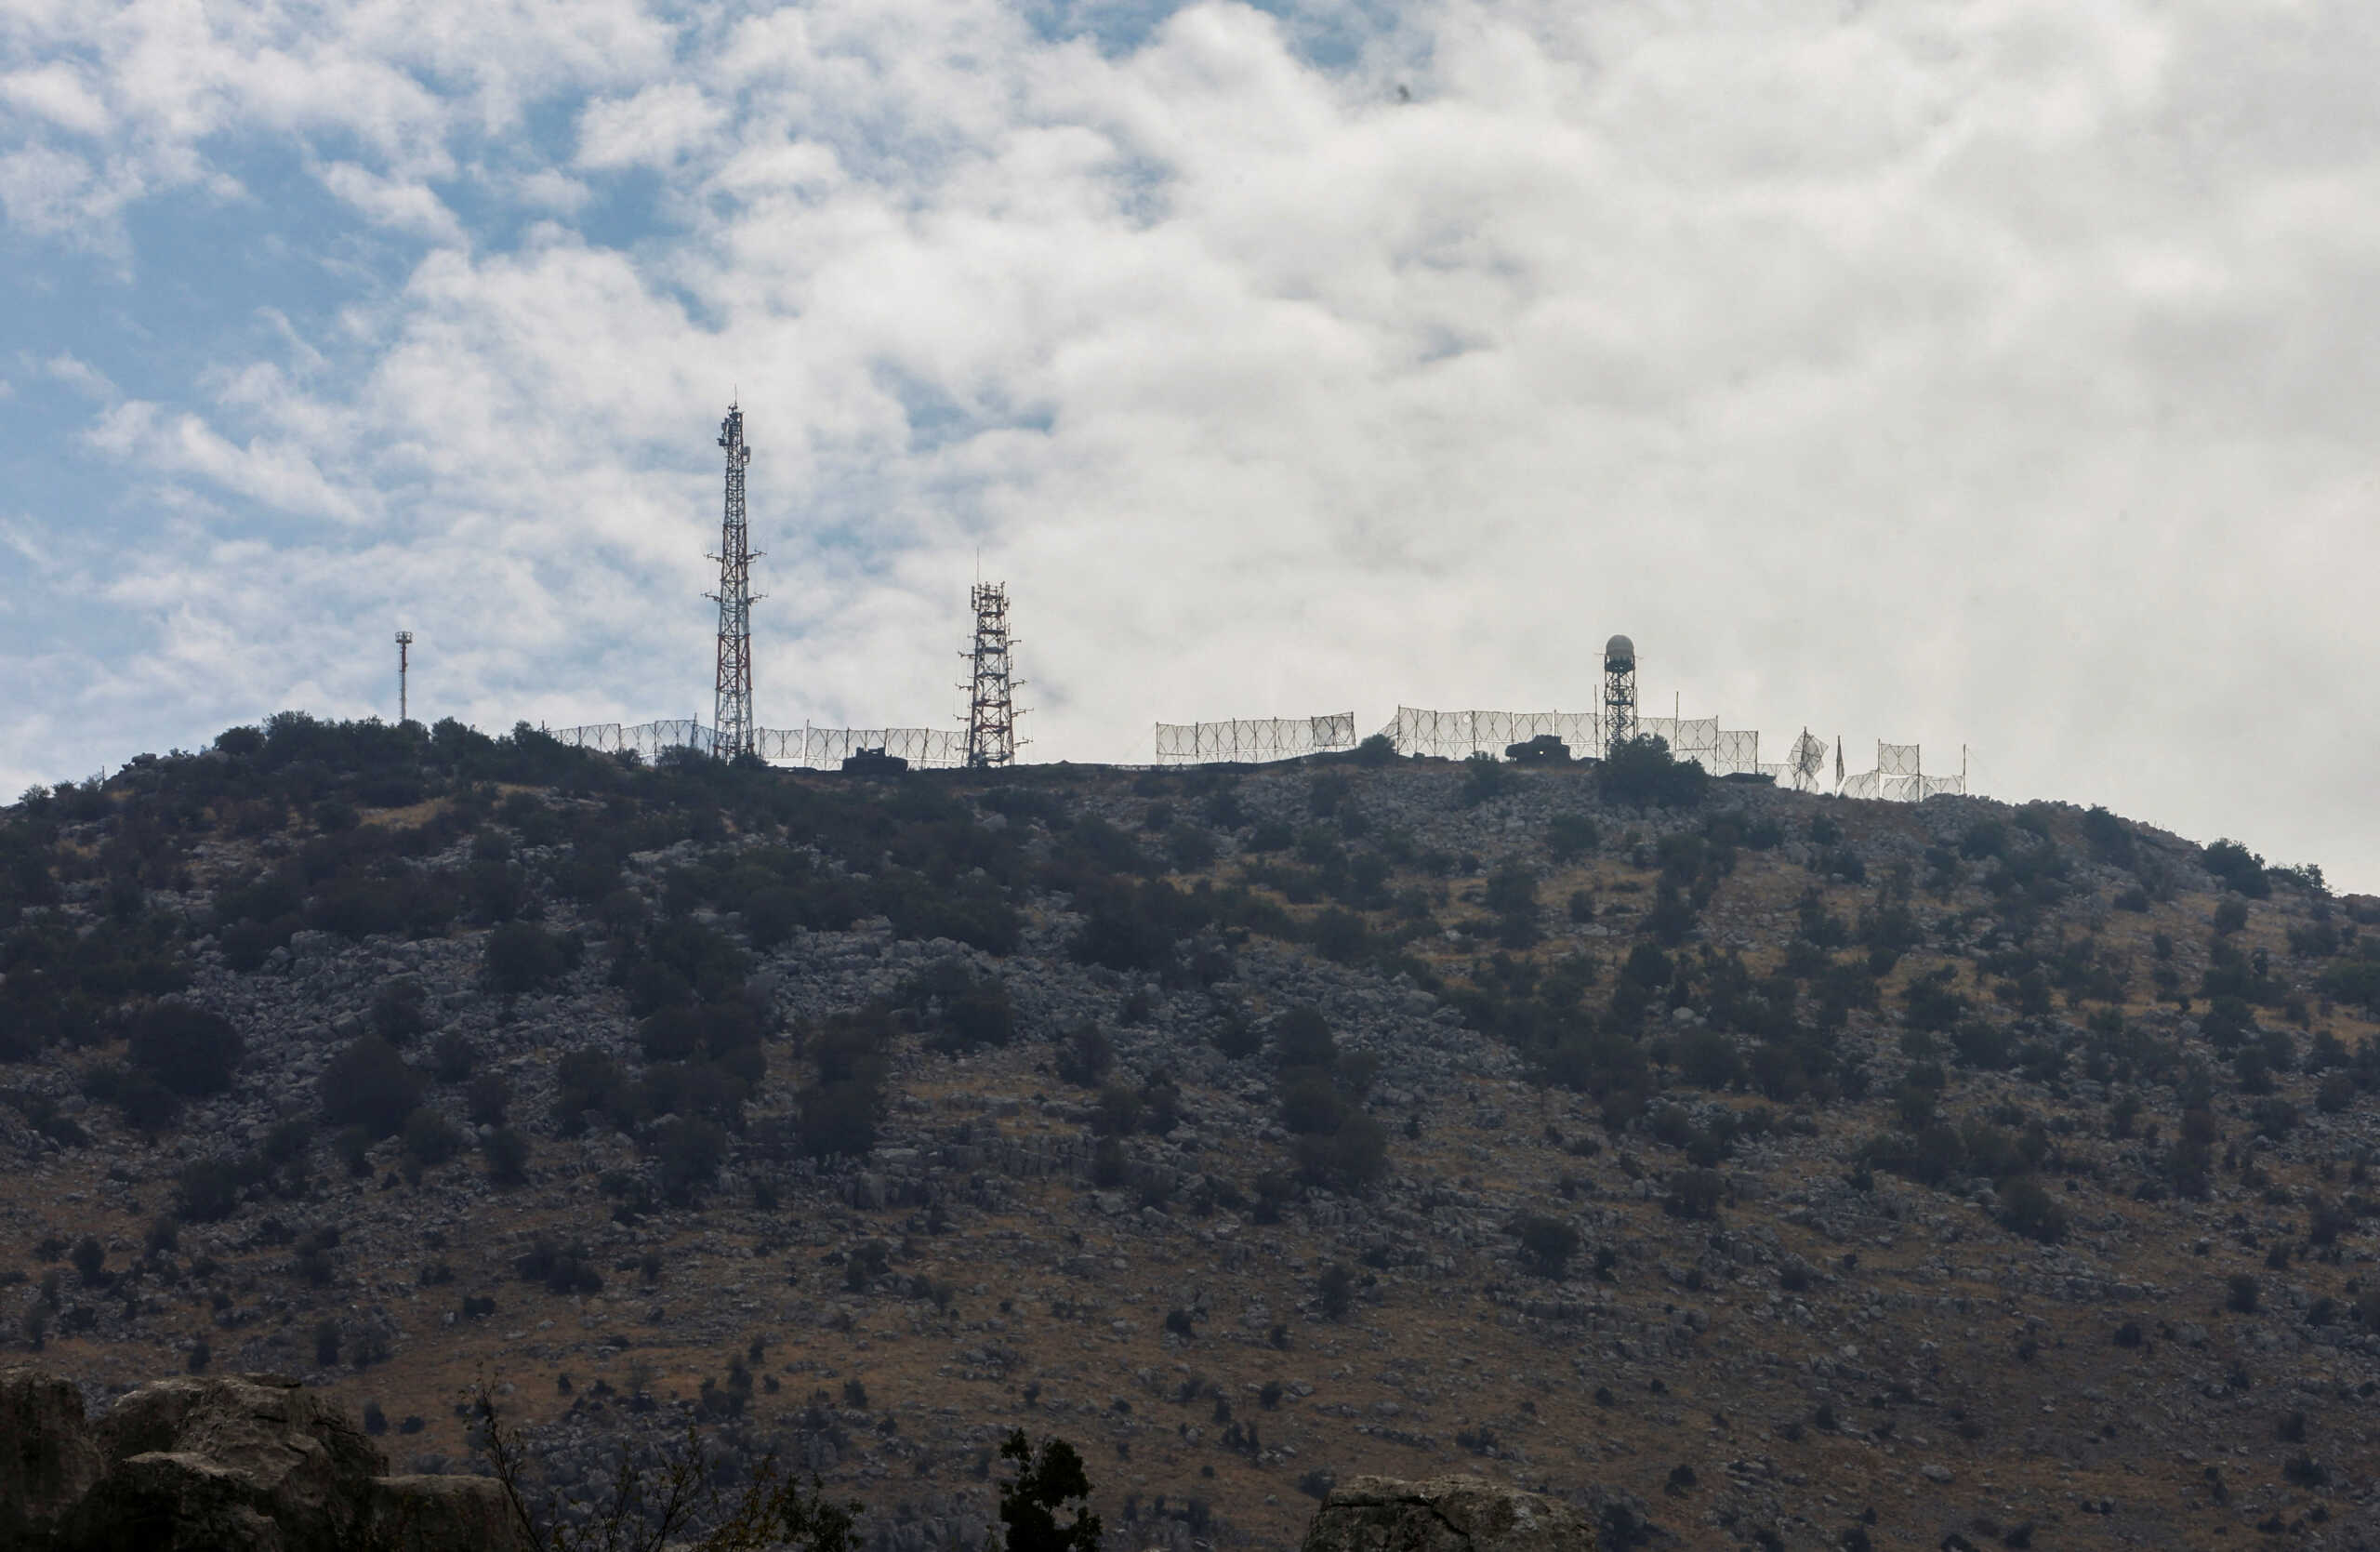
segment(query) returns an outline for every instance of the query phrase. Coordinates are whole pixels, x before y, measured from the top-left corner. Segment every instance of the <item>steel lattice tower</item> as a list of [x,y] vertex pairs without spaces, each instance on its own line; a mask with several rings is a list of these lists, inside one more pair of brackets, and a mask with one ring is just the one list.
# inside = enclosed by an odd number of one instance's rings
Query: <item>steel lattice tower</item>
[[978,583],[971,590],[976,621],[972,651],[960,655],[972,664],[967,726],[966,764],[972,768],[1012,765],[1016,756],[1015,719],[1023,713],[1013,704],[1013,691],[1025,683],[1013,678],[1004,584]]
[[1636,660],[1633,643],[1626,635],[1613,635],[1606,644],[1604,666],[1606,754],[1607,758],[1636,735]]
[[395,635],[394,640],[400,650],[400,727],[409,721],[409,710],[407,697],[407,682],[409,664],[409,649],[415,639],[414,632],[401,629]]
[[749,568],[754,554],[749,550],[746,504],[746,469],[752,454],[745,442],[741,409],[733,404],[721,424],[718,445],[725,450],[725,488],[721,547],[716,558],[721,566],[719,591],[709,596],[719,604],[715,693],[715,754],[729,759],[756,753],[751,650]]

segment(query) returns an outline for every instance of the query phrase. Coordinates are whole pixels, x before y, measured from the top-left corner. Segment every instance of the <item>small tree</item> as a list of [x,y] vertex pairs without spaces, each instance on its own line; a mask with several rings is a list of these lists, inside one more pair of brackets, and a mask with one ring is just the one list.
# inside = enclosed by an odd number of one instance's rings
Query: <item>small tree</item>
[[135,1066],[177,1094],[200,1095],[222,1093],[230,1087],[231,1075],[244,1055],[245,1043],[235,1026],[221,1015],[192,1008],[178,1002],[162,1002],[145,1011],[131,1024],[128,1051]]
[[484,948],[484,968],[491,986],[501,994],[515,995],[538,988],[577,965],[584,947],[575,935],[549,931],[533,922],[514,921],[491,930]]
[[2264,859],[2235,841],[2220,839],[2206,847],[2202,860],[2205,869],[2226,886],[2248,897],[2262,898],[2269,895],[2270,886]]
[[1475,807],[1502,794],[1508,788],[1512,780],[1509,769],[1491,753],[1481,751],[1473,753],[1463,763],[1464,780],[1459,794],[1459,803],[1464,807]]
[[1701,803],[1706,793],[1709,776],[1699,763],[1674,761],[1666,741],[1657,736],[1638,736],[1614,749],[1598,772],[1598,785],[1605,799],[1612,802],[1688,808]]
[[1317,1282],[1324,1315],[1334,1321],[1342,1320],[1351,1309],[1354,1288],[1353,1275],[1344,1265],[1333,1263],[1323,1270]]
[[[486,1454],[521,1538],[536,1552],[661,1552],[664,1547],[684,1547],[690,1552],[756,1552],[785,1547],[805,1552],[852,1552],[858,1502],[829,1502],[814,1475],[806,1489],[770,1454],[745,1477],[743,1493],[732,1502],[721,1495],[719,1485],[730,1477],[706,1450],[696,1425],[690,1419],[683,1440],[654,1466],[641,1469],[623,1443],[611,1487],[593,1503],[530,1505],[529,1454],[516,1430],[502,1422],[490,1390],[483,1385],[476,1395],[472,1444]],[[694,1528],[707,1522],[709,1532],[695,1538]]]
[[[1023,1429],[1014,1429],[1001,1447],[1000,1457],[1016,1464],[1019,1475],[999,1489],[998,1517],[1006,1531],[1006,1552],[1097,1552],[1102,1535],[1102,1520],[1089,1506],[1091,1485],[1078,1453],[1065,1440],[1054,1438],[1045,1440],[1037,1454]],[[1072,1501],[1081,1501],[1071,1520],[1062,1525],[1057,1513]]]
[[403,1127],[418,1101],[423,1079],[402,1060],[392,1046],[378,1035],[366,1035],[350,1043],[328,1063],[320,1081],[324,1121],[336,1128],[351,1124],[364,1127],[376,1138],[392,1135]]
[[1557,1282],[1565,1276],[1568,1261],[1582,1245],[1579,1231],[1566,1221],[1550,1215],[1530,1214],[1514,1220],[1512,1227],[1523,1256],[1533,1271]]

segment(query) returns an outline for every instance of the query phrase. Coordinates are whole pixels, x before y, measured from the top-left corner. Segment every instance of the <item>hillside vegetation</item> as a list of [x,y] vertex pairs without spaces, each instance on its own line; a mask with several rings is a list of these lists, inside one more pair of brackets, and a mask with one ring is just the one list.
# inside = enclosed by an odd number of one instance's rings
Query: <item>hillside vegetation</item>
[[2372,1165],[2380,1102],[2380,901],[2332,895],[2320,875],[2063,804],[1857,803],[1704,777],[1647,747],[1607,767],[1403,761],[1382,747],[1290,765],[1146,772],[1062,765],[866,780],[689,760],[650,767],[513,734],[282,717],[0,811],[0,1337],[103,1390],[178,1370],[287,1371],[332,1389],[413,1469],[469,1466],[471,1386],[490,1383],[556,1494],[597,1492],[624,1440],[640,1451],[702,1425],[731,1478],[772,1451],[864,1505],[861,1539],[892,1552],[984,1545],[1002,1444],[1019,1426],[1079,1446],[1112,1545],[1287,1545],[1336,1478],[1469,1471],[1571,1497],[1614,1545],[1735,1546],[2375,1545],[2380,1309]]

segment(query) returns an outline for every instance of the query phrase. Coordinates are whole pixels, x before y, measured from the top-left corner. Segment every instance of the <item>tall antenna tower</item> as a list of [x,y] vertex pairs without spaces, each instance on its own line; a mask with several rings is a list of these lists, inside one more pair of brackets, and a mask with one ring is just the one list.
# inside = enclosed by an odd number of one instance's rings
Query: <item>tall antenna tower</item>
[[732,403],[717,442],[725,451],[725,491],[721,547],[716,558],[721,566],[719,591],[709,596],[719,604],[714,721],[716,738],[713,751],[722,759],[756,753],[751,652],[749,570],[753,553],[749,550],[746,504],[746,469],[752,454],[745,442],[741,409]]
[[965,763],[972,769],[1014,764],[1016,752],[1015,720],[1021,713],[1013,705],[1013,690],[1024,683],[1012,678],[1012,649],[1004,584],[977,582],[971,594],[976,622],[972,651],[961,655],[972,663]]
[[414,633],[409,630],[401,630],[396,632],[394,640],[400,650],[400,727],[409,721],[407,696],[407,679],[409,664],[409,648],[415,639]]
[[1637,735],[1636,691],[1636,659],[1633,642],[1625,635],[1613,635],[1606,643],[1604,665],[1606,750],[1606,758]]

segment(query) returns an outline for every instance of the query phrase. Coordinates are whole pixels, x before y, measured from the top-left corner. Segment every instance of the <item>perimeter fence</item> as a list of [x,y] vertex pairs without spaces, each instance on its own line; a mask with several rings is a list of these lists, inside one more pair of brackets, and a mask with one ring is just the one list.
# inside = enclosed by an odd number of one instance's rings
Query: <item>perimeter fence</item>
[[1159,763],[1259,763],[1296,758],[1316,753],[1352,749],[1355,743],[1354,712],[1302,718],[1230,720],[1183,724],[1155,723],[1156,760]]
[[[807,725],[798,729],[754,729],[755,751],[769,763],[824,769],[840,769],[842,761],[862,749],[879,749],[907,762],[912,768],[957,768],[965,763],[965,736],[960,731],[929,728],[824,728]],[[547,730],[549,736],[564,745],[609,753],[633,753],[649,761],[672,749],[684,749],[707,755],[717,753],[718,732],[689,718],[628,724],[612,723]]]
[[[1579,757],[1593,757],[1603,749],[1603,718],[1594,712],[1445,711],[1399,707],[1395,720],[1380,730],[1402,755],[1461,759],[1480,753],[1500,757],[1511,747],[1551,734]],[[1355,715],[1348,712],[1306,718],[1236,720],[1183,724],[1156,723],[1156,754],[1158,764],[1269,763],[1355,748]],[[918,727],[826,728],[807,725],[799,729],[755,729],[756,751],[771,763],[831,770],[863,749],[881,749],[916,769],[955,769],[966,764],[965,735],[958,730]],[[1716,718],[1642,717],[1636,723],[1638,735],[1661,737],[1678,761],[1696,761],[1713,776],[1763,774],[1785,788],[1794,783],[1793,764],[1762,763],[1758,731],[1722,729]],[[564,746],[653,760],[675,748],[712,756],[718,749],[718,732],[694,719],[668,719],[631,724],[609,723],[545,731]],[[1937,796],[1969,794],[1966,772],[1935,776],[1924,774],[1921,745],[1878,741],[1875,768],[1838,778],[1833,790],[1844,798],[1912,803]]]
[[[1605,747],[1604,718],[1596,712],[1468,710],[1448,711],[1399,707],[1395,720],[1381,730],[1402,754],[1462,760],[1479,752],[1501,756],[1509,747],[1550,735],[1567,745],[1575,758],[1599,757]],[[1693,760],[1713,776],[1761,773],[1758,731],[1723,730],[1717,718],[1639,717],[1637,735],[1661,737],[1676,760]]]
[[1967,778],[1964,768],[1955,776],[1928,776],[1923,774],[1921,745],[1878,741],[1875,769],[1842,777],[1837,789],[1839,795],[1851,798],[1915,803],[1937,795],[1967,795]]

